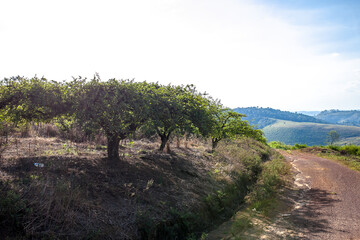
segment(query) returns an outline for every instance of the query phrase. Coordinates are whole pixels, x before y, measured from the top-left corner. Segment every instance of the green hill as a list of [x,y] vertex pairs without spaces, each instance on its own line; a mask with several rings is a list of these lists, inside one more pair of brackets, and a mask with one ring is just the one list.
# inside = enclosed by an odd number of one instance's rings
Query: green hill
[[333,110],[327,110],[321,112],[317,115],[315,116],[317,119],[325,121],[330,123],[337,124],[352,126],[360,126],[360,111],[356,110],[347,111]]
[[247,120],[258,128],[261,129],[276,122],[277,119],[290,121],[297,122],[306,122],[321,123],[325,123],[325,121],[306,115],[302,114],[285,111],[278,110],[270,108],[249,107],[247,108],[238,108],[232,109],[236,112],[246,115],[245,120]]
[[327,145],[327,135],[330,131],[334,130],[338,132],[340,136],[339,144],[356,144],[360,143],[360,127],[350,126],[346,126],[330,124],[326,124],[303,122],[296,122],[280,120],[275,120],[276,122],[262,129],[268,141],[280,141],[286,144],[293,145],[297,143],[311,145]]

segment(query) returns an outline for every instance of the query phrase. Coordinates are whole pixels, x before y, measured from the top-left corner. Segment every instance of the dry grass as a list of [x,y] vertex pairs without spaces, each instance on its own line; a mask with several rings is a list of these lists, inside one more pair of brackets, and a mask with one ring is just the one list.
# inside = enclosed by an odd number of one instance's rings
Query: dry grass
[[[31,138],[10,138],[11,144],[3,153],[0,163],[0,180],[10,182],[13,190],[19,193],[21,200],[26,203],[26,208],[31,210],[26,213],[22,222],[25,233],[28,237],[68,238],[75,239],[83,238],[94,239],[98,238],[109,239],[139,239],[145,231],[154,231],[154,227],[173,217],[175,209],[178,213],[204,209],[204,199],[211,193],[224,190],[226,186],[235,182],[234,173],[241,173],[244,169],[244,159],[251,159],[254,153],[259,159],[266,150],[262,145],[255,144],[250,140],[239,141],[233,146],[228,143],[220,144],[218,154],[210,154],[210,144],[194,139],[184,141],[178,147],[176,141],[170,144],[168,153],[157,152],[160,142],[146,140],[132,141],[122,141],[120,151],[121,161],[114,165],[109,163],[106,158],[106,148],[101,145],[86,143],[77,143],[56,138],[33,137]],[[35,167],[33,163],[44,163],[44,168]],[[143,227],[150,223],[149,229]]]

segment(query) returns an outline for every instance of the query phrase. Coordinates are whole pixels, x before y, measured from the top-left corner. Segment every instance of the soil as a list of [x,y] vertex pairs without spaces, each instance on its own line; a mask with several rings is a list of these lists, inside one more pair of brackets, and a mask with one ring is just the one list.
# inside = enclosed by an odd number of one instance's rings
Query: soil
[[[250,210],[241,211],[231,220],[225,223],[213,231],[209,233],[208,240],[259,239],[305,239],[309,240],[324,239],[334,240],[341,239],[350,239],[355,240],[360,239],[360,173],[350,169],[332,160],[322,158],[315,155],[325,150],[313,148],[293,151],[278,150],[292,166],[293,178],[289,179],[289,184],[286,185],[278,195],[278,203],[276,208],[272,210],[272,217],[266,217]],[[249,216],[253,226],[237,236],[230,234],[232,225],[238,216]]]
[[360,239],[360,173],[350,169],[342,165],[331,160],[325,159],[317,156],[305,149],[290,152],[282,151],[283,156],[292,164],[296,173],[295,180],[295,184],[302,193],[295,201],[294,209],[289,214],[289,221],[302,235],[301,239]]

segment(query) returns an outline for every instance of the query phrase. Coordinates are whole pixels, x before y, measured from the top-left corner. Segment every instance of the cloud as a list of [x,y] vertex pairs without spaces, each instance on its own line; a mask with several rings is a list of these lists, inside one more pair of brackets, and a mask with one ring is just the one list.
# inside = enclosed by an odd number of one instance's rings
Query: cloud
[[[337,34],[340,26],[319,23],[313,24],[321,15],[326,13],[326,9],[306,10],[289,10],[263,4],[255,4],[254,1],[176,0],[167,1],[163,0],[149,1],[142,0],[126,1],[62,1],[57,3],[46,1],[25,1],[15,0],[7,3],[4,12],[0,17],[0,44],[2,77],[21,74],[26,76],[43,75],[53,79],[69,79],[73,76],[82,75],[90,77],[97,71],[105,79],[115,77],[178,84],[194,83],[200,90],[208,92],[229,107],[246,106],[267,106],[289,110],[329,108],[337,108],[330,100],[334,95],[340,97],[351,88],[356,88],[354,70],[359,68],[359,59],[349,57],[333,48],[333,43],[324,36]],[[360,102],[359,97],[354,95],[353,101]],[[330,104],[326,105],[328,99]]]

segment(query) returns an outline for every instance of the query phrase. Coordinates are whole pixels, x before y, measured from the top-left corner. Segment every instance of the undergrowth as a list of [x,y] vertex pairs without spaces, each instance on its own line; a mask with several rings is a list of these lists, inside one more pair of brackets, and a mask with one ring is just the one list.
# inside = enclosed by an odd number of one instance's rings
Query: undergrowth
[[[122,199],[144,204],[136,211],[131,212],[134,216],[134,223],[139,231],[138,238],[143,239],[194,239],[205,238],[207,232],[228,219],[242,207],[248,197],[253,203],[258,211],[266,211],[265,201],[276,191],[276,186],[281,185],[281,180],[277,174],[286,172],[281,165],[281,161],[267,145],[246,138],[233,141],[226,141],[219,145],[216,152],[212,153],[202,150],[201,155],[195,157],[189,162],[187,167],[175,165],[184,168],[176,171],[171,168],[171,177],[181,174],[183,182],[178,181],[181,191],[185,191],[186,187],[180,184],[195,184],[191,181],[206,182],[204,191],[196,202],[192,200],[192,205],[167,205],[166,201],[170,201],[172,196],[166,199],[158,198],[158,194],[169,186],[177,186],[170,183],[160,171],[146,180],[143,187],[129,182],[134,180],[135,175],[142,163],[156,161],[166,167],[177,161],[184,165],[185,156],[192,156],[192,150],[180,152],[176,155],[153,153],[147,154],[146,145],[142,145],[143,150],[129,146],[128,151],[139,152],[144,158],[136,158],[133,170],[135,172],[131,179],[126,179],[126,184],[120,181],[114,185],[109,184],[116,178],[120,180],[122,175],[114,175],[106,177],[106,173],[118,174],[117,171],[110,171],[100,165],[91,165],[92,160],[75,156],[89,153],[66,143],[58,142],[58,148],[47,148],[55,153],[69,157],[49,156],[18,158],[16,164],[9,165],[4,171],[17,177],[6,187],[0,187],[1,196],[6,196],[0,203],[1,210],[0,221],[0,228],[5,229],[4,226],[11,226],[6,232],[9,237],[17,234],[31,238],[58,239],[62,237],[72,239],[107,239],[108,234],[115,234],[118,228],[92,225],[105,216],[98,210],[103,208],[97,203],[98,199],[87,199],[94,194],[101,199],[102,195],[95,193],[93,189],[97,191],[110,192],[109,198],[117,185],[123,193],[125,188],[132,192]],[[45,167],[37,169],[33,165],[34,160],[45,163]],[[196,168],[193,164],[200,159],[202,160]],[[143,174],[147,174],[151,169],[145,168]],[[91,214],[93,222],[85,218]],[[239,221],[238,226],[249,226]],[[92,184],[91,180],[96,178],[100,179]],[[164,180],[160,181],[153,177],[158,176]],[[209,172],[200,175],[204,169]],[[182,156],[182,152],[190,154]],[[106,208],[103,212],[107,215]],[[107,177],[105,181],[99,181]],[[172,190],[166,193],[171,194]]]
[[259,213],[266,217],[271,217],[274,211],[278,204],[278,199],[277,195],[279,190],[285,183],[285,176],[290,175],[290,166],[286,164],[283,158],[280,154],[274,154],[272,160],[267,162],[263,164],[263,169],[258,179],[256,184],[254,184],[249,195],[248,201],[249,205],[245,210],[241,212],[232,225],[231,230],[231,234],[237,239],[243,239],[242,234],[250,228],[252,228],[252,223],[251,219],[254,212]]
[[332,145],[325,147],[334,151],[330,152],[326,151],[319,153],[319,156],[329,158],[337,161],[347,166],[351,169],[358,171],[360,171],[360,146],[351,145],[341,146],[337,146]]
[[[215,181],[222,183],[222,187],[204,197],[200,207],[191,211],[180,211],[171,209],[171,217],[161,222],[156,228],[148,229],[154,225],[150,224],[151,220],[144,215],[140,218],[143,228],[143,233],[147,234],[143,239],[175,239],[175,235],[179,239],[196,239],[200,238],[202,233],[211,229],[225,221],[241,208],[246,201],[248,195],[253,208],[266,214],[270,209],[271,201],[277,190],[283,183],[282,176],[289,173],[289,169],[280,156],[265,145],[249,139],[244,139],[232,142],[228,141],[220,145],[214,155],[216,162],[214,171],[211,175]],[[231,231],[238,233],[251,226],[251,220],[242,218],[235,221]]]
[[277,149],[290,150],[294,150],[306,148],[309,147],[305,144],[296,144],[292,146],[293,145],[287,145],[279,141],[273,141],[268,143],[271,148]]

